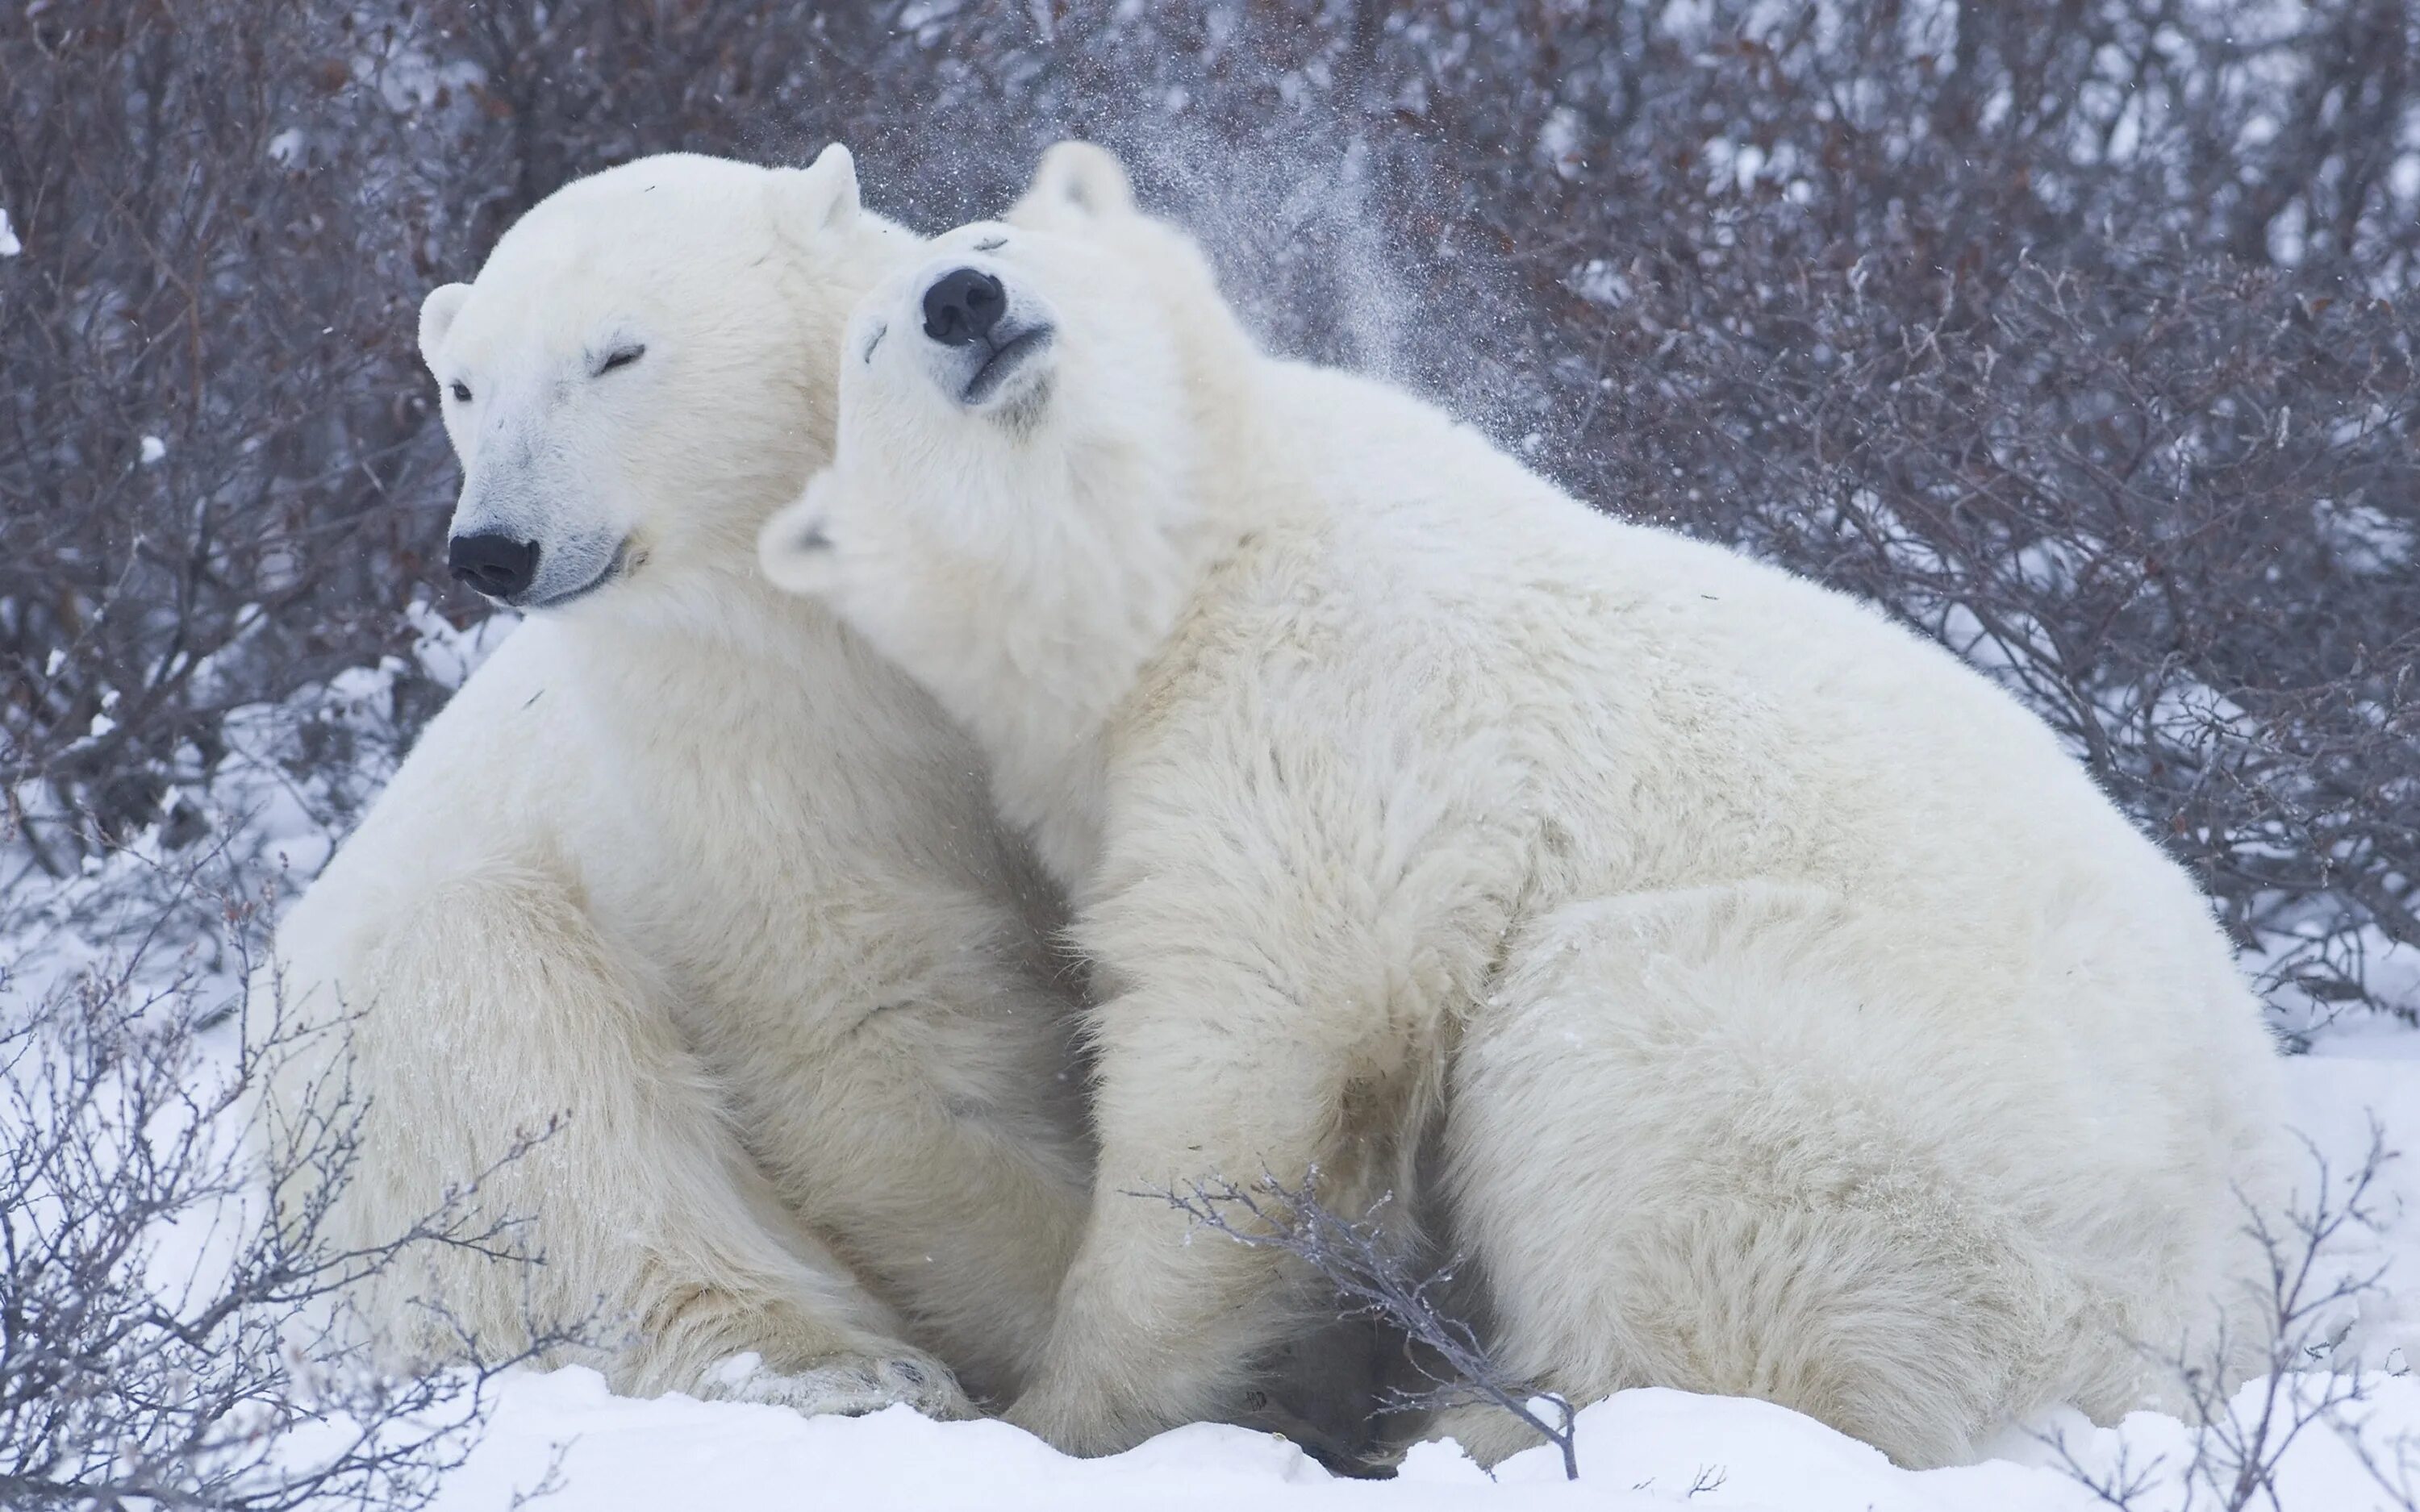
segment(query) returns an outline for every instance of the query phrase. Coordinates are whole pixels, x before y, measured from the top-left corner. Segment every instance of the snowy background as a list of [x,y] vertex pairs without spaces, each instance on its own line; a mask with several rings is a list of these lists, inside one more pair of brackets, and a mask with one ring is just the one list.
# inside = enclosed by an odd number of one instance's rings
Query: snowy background
[[[1125,153],[1149,199],[1199,229],[1271,343],[1424,387],[1588,500],[1730,543],[1872,597],[2009,685],[2211,891],[2288,1046],[2295,1118],[2341,1189],[2381,1145],[2420,1160],[2420,19],[2404,0],[2041,0],[1613,5],[1507,0],[879,4],[823,14],[787,4],[11,0],[0,25],[0,1155],[41,1151],[61,1043],[107,1048],[117,1088],[159,1046],[198,1105],[237,1068],[230,1009],[247,949],[355,820],[429,712],[510,626],[442,581],[436,561],[455,480],[411,347],[412,311],[431,284],[467,276],[510,219],[565,178],[647,151],[684,148],[796,162],[834,138],[856,148],[871,203],[931,230],[1004,205],[1048,140],[1082,132]],[[1336,1481],[1280,1442],[1197,1427],[1106,1462],[1070,1462],[1000,1424],[800,1420],[768,1408],[610,1398],[593,1375],[505,1373],[402,1398],[237,1330],[200,1335],[195,1358],[266,1349],[240,1434],[179,1458],[143,1435],[208,1393],[177,1363],[149,1418],[123,1399],[132,1361],[181,1359],[155,1319],[61,1373],[26,1343],[64,1294],[44,1175],[0,1190],[0,1506],[61,1465],[325,1464],[349,1411],[472,1423],[376,1486],[388,1504],[500,1508],[544,1485],[557,1506],[1504,1504],[1957,1508],[2409,1505],[2397,1458],[2420,1430],[2414,1161],[2390,1159],[2318,1259],[2300,1372],[2200,1421],[2046,1422],[1985,1466],[1916,1475],[1773,1407],[1637,1392],[1582,1413],[1576,1488],[1544,1456],[1484,1475],[1448,1451],[1422,1451],[1391,1484]],[[244,1200],[202,1190],[99,1267],[188,1322],[225,1281]],[[101,1165],[178,1137],[174,1107],[129,1123],[91,1104]],[[256,1474],[226,1504],[281,1505]]]

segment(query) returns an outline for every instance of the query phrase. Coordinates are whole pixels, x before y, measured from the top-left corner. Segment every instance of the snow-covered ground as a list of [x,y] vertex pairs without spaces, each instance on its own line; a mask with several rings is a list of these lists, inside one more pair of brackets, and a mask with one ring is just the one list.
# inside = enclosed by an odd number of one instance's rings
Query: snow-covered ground
[[[447,1512],[506,1507],[516,1489],[539,1484],[562,1443],[557,1492],[542,1505],[590,1512],[706,1506],[735,1510],[836,1506],[1014,1509],[1057,1512],[1321,1509],[1752,1508],[1778,1512],[2077,1512],[2111,1504],[2029,1443],[1984,1464],[1918,1473],[1895,1469],[1875,1450],[1770,1403],[1650,1389],[1628,1392],[1580,1413],[1581,1479],[1567,1484],[1553,1449],[1536,1449],[1499,1465],[1493,1478],[1447,1445],[1418,1446],[1391,1482],[1335,1479],[1286,1443],[1240,1428],[1203,1425],[1174,1430],[1124,1455],[1092,1461],[1071,1459],[1001,1422],[936,1424],[900,1407],[862,1419],[800,1419],[778,1408],[668,1398],[638,1402],[611,1396],[592,1371],[569,1370],[511,1381],[488,1440],[437,1502]],[[2278,1484],[2286,1512],[2355,1512],[2396,1505],[2339,1439],[2321,1431],[2290,1449]],[[2191,1436],[2180,1421],[2141,1412],[2113,1430],[2069,1425],[2067,1443],[2088,1468],[2114,1464],[2122,1446],[2133,1464],[2179,1468],[2193,1458]],[[2420,1427],[2420,1382],[2386,1381],[2371,1405],[2380,1416]],[[2189,1504],[2171,1477],[2135,1497],[2138,1512],[2226,1504],[2202,1488]]]
[[[2415,1153],[2385,1164],[2367,1196],[2367,1222],[2350,1225],[2319,1261],[2319,1284],[2382,1272],[2385,1281],[2343,1308],[2340,1361],[2358,1356],[2370,1370],[2360,1377],[2320,1370],[2244,1387],[2213,1427],[2146,1412],[2102,1429],[2069,1412],[2009,1434],[1981,1465],[1914,1473],[1817,1423],[1769,1404],[1641,1389],[1584,1409],[1577,1421],[1578,1482],[1567,1482],[1553,1449],[1530,1451],[1487,1473],[1445,1444],[1417,1448],[1390,1482],[1337,1479],[1283,1441],[1233,1427],[1195,1425],[1109,1459],[1076,1461],[1001,1422],[932,1423],[900,1408],[861,1419],[803,1419],[780,1408],[671,1397],[616,1398],[592,1370],[510,1373],[499,1382],[489,1433],[439,1493],[445,1512],[502,1512],[535,1488],[561,1512],[815,1507],[1166,1509],[1652,1507],[1769,1508],[1780,1512],[2057,1512],[2116,1505],[2145,1512],[2242,1506],[2331,1512],[2410,1506],[2420,1473],[2420,1378],[2404,1374],[2405,1346],[2420,1339],[2420,1031],[2380,1018],[2309,1028],[2310,1052],[2287,1062],[2293,1120],[2339,1183],[2361,1167],[2379,1130],[2385,1149]],[[295,886],[324,862],[342,798],[377,783],[393,748],[372,737],[398,665],[348,676],[308,702],[236,726],[240,753],[195,801],[236,833],[235,860]],[[49,982],[117,958],[126,942],[109,935],[109,902],[173,859],[139,843],[78,878],[38,886],[0,849],[20,889],[0,926],[0,964],[15,964],[15,980],[0,982],[0,1008],[34,1000]],[[363,770],[298,779],[277,760],[298,717],[360,727]],[[485,648],[429,618],[417,671],[457,683]],[[154,953],[212,992],[232,993],[237,962],[196,949]],[[2275,1496],[2229,1497],[2245,1438],[2276,1461]],[[2350,1387],[2357,1395],[2299,1428],[2294,1400]],[[207,1030],[211,1059],[232,1064],[234,1028]],[[2412,962],[2395,959],[2381,967],[2420,980]]]

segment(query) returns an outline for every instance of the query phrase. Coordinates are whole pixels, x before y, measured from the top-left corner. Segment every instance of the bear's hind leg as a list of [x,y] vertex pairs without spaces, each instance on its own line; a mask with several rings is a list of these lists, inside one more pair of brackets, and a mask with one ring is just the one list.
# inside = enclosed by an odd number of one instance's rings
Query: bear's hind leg
[[[2115,1310],[2074,1278],[2024,1215],[2027,1120],[2057,1120],[2050,1107],[2018,1108],[1991,1082],[1992,1057],[1945,1046],[1931,1005],[1894,999],[1890,980],[1856,976],[1856,961],[1902,961],[1844,906],[1813,890],[1752,883],[1578,904],[1543,921],[1519,941],[1490,1007],[1473,1021],[1453,1068],[1445,1136],[1450,1231],[1478,1260],[1500,1361],[1513,1376],[1584,1402],[1629,1386],[1652,1385],[1770,1399],[1817,1417],[1913,1466],[1955,1462],[2000,1421],[2089,1386],[2121,1365]],[[1445,1426],[1491,1456],[1532,1441],[1474,1411]]]
[[[447,1212],[462,1231],[494,1233],[492,1245],[415,1244],[361,1300],[369,1322],[399,1354],[427,1363],[473,1349],[489,1355],[525,1349],[532,1331],[577,1325],[596,1345],[557,1354],[600,1366],[617,1389],[774,1400],[806,1411],[864,1411],[901,1399],[944,1414],[969,1410],[947,1368],[897,1340],[893,1319],[818,1242],[789,1221],[732,1134],[717,1090],[680,1040],[661,984],[589,924],[571,881],[551,864],[496,860],[436,887],[371,899],[314,889],[279,934],[289,1018],[349,1018],[349,1034],[320,1034],[273,1072],[265,1124],[271,1140],[334,1112],[327,1101],[342,1087],[361,1119],[358,1149],[331,1216],[333,1236],[353,1245],[386,1243],[448,1204],[448,1190],[477,1184]],[[316,1200],[308,1171],[285,1183],[283,1206]],[[325,923],[341,918],[379,921],[350,937]],[[499,1246],[544,1263],[494,1258]],[[509,1160],[515,1144],[554,1127]],[[255,1020],[271,1011],[256,993]]]

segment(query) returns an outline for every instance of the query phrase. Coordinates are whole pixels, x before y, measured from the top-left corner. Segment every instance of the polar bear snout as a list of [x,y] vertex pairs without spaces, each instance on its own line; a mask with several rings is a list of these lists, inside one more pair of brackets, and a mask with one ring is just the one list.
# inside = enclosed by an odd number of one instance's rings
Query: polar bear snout
[[447,563],[451,576],[489,598],[509,599],[527,591],[535,577],[541,548],[537,542],[521,540],[502,532],[485,532],[454,535],[449,541]]
[[[997,400],[1021,400],[1037,392],[1045,365],[1036,362],[1053,344],[1056,332],[1048,308],[990,270],[970,263],[951,263],[917,281],[922,289],[911,301],[922,321],[930,373],[945,393],[961,406],[982,409]],[[864,347],[869,363],[882,338],[877,332]]]
[[977,268],[960,267],[942,275],[928,286],[922,300],[926,337],[947,347],[962,347],[987,335],[1007,311],[1006,290],[999,279]]
[[531,610],[566,606],[623,577],[644,561],[644,551],[634,550],[632,539],[596,530],[526,538],[519,528],[495,526],[483,521],[469,530],[458,530],[449,538],[447,563],[451,576],[498,603]]

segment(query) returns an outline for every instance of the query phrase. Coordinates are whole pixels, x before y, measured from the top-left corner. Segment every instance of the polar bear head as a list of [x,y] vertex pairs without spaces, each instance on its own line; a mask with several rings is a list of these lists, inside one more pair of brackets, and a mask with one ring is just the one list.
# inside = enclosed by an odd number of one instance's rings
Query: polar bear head
[[568,184],[535,207],[502,238],[473,283],[437,287],[423,303],[418,335],[464,475],[447,550],[453,574],[497,601],[519,607],[616,613],[652,603],[711,607],[737,574],[753,574],[752,541],[762,519],[828,457],[835,405],[831,359],[849,308],[915,245],[907,232],[861,208],[853,161],[835,145],[804,169],[770,169],[683,153],[643,159]]
[[1073,731],[1107,712],[1176,622],[1222,535],[1232,537],[1232,475],[1250,436],[1260,357],[1220,297],[1207,262],[1185,233],[1137,210],[1124,171],[1100,148],[1065,143],[1047,155],[1033,187],[1004,221],[964,225],[927,243],[921,260],[884,280],[857,309],[840,352],[840,426],[833,461],[762,533],[763,566],[776,584],[821,598],[1011,762],[1028,735]]

